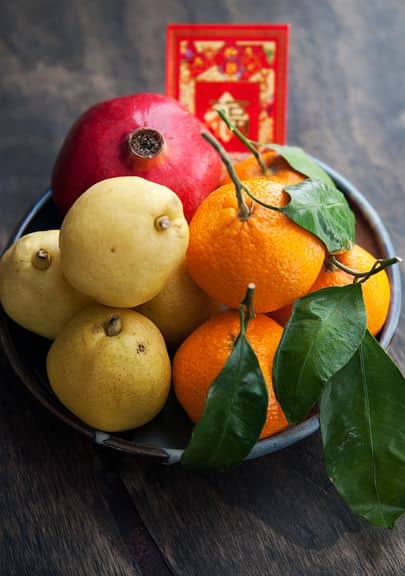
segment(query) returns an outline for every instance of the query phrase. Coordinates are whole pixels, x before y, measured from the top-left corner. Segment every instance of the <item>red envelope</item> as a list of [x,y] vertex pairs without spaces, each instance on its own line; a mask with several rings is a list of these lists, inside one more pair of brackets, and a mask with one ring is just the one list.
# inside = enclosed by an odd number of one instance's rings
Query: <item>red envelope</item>
[[223,109],[238,128],[253,140],[262,142],[284,144],[286,139],[287,91],[288,36],[289,28],[287,24],[245,25],[215,25],[169,24],[167,31],[166,77],[166,94],[177,99],[200,118],[221,142],[228,151],[235,154],[242,154],[246,149],[219,118],[215,110],[219,108]]

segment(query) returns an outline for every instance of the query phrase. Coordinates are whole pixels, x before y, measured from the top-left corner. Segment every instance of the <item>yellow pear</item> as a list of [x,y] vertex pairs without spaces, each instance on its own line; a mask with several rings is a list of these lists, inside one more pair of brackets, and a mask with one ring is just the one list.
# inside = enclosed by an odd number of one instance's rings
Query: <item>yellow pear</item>
[[118,307],[134,307],[154,297],[163,287],[171,272],[184,258],[188,242],[188,226],[183,214],[182,203],[176,194],[166,187],[134,176],[107,179],[95,184],[77,199],[67,214],[61,227],[60,244],[62,267],[67,280],[76,288],[103,304]]
[[68,323],[53,343],[47,356],[47,372],[52,389],[61,402],[78,417],[92,427],[109,432],[123,431],[140,426],[148,422],[163,408],[169,392],[171,373],[171,365],[163,338],[157,327],[147,318],[132,310],[122,309],[112,309],[96,304],[85,308]]
[[184,260],[172,273],[162,290],[151,300],[139,306],[137,310],[152,320],[161,331],[168,345],[176,346],[183,340],[196,328],[211,316],[220,310],[220,306],[212,301],[207,294],[198,287],[186,270]]
[[50,230],[31,233],[19,238],[3,255],[0,262],[0,297],[2,305],[7,314],[16,322],[25,328],[42,336],[52,339],[56,336],[71,317],[92,300],[77,291],[67,283],[63,276],[60,264],[59,243],[59,230]]

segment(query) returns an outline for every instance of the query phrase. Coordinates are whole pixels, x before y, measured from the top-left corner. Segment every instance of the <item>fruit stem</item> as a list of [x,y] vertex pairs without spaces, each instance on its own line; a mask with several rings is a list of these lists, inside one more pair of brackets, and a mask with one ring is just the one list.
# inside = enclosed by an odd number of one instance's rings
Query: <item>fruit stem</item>
[[105,322],[104,326],[105,334],[110,337],[118,335],[122,330],[122,323],[121,319],[119,315],[113,315]]
[[230,159],[225,150],[215,137],[207,131],[202,131],[201,134],[217,151],[226,167],[229,175],[234,184],[239,207],[239,218],[242,220],[247,220],[250,216],[252,212],[252,209],[248,207],[243,198],[242,191],[243,191],[255,202],[264,207],[279,212],[283,212],[280,208],[275,206],[269,205],[256,198],[250,191],[247,186],[244,185],[238,176],[234,168]]
[[249,283],[246,291],[245,298],[241,301],[239,309],[240,311],[240,317],[241,335],[245,335],[249,321],[256,316],[254,309],[253,302],[254,293],[256,288],[255,283]]
[[45,270],[49,268],[51,264],[52,259],[51,256],[48,251],[42,248],[41,248],[36,252],[34,253],[32,257],[31,262],[34,267],[39,270]]
[[247,142],[250,144],[255,147],[259,147],[263,148],[267,150],[275,150],[285,148],[285,146],[279,145],[277,145],[273,143],[265,143],[257,141],[247,138]]
[[222,161],[227,169],[230,177],[234,184],[239,207],[239,218],[242,220],[246,220],[250,217],[251,211],[243,199],[242,190],[246,190],[236,173],[229,157],[225,150],[215,137],[207,131],[202,131],[201,133],[202,137],[208,141],[216,150],[220,156]]
[[220,117],[227,126],[238,139],[248,148],[255,158],[260,167],[262,174],[265,175],[268,170],[268,168],[263,157],[250,140],[232,123],[226,115],[224,110],[218,108],[217,112]]
[[357,271],[351,268],[346,266],[342,263],[334,256],[331,254],[328,258],[329,263],[354,277],[353,283],[362,283],[372,276],[380,272],[386,268],[394,264],[402,262],[402,259],[396,256],[388,259],[377,259],[373,265],[368,271],[362,272]]
[[131,154],[136,157],[142,159],[150,159],[155,157],[163,151],[164,141],[162,134],[158,131],[150,128],[138,128],[128,136],[128,147]]
[[154,223],[155,227],[159,232],[162,231],[167,230],[170,226],[170,220],[168,216],[167,215],[163,215],[155,219]]

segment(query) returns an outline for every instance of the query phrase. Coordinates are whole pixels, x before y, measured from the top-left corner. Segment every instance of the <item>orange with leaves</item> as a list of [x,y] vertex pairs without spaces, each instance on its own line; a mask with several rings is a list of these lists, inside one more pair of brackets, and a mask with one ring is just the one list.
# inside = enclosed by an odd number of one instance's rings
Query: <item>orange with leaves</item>
[[[235,171],[241,180],[245,180],[260,177],[274,179],[282,182],[285,186],[296,184],[305,180],[306,176],[294,170],[284,158],[277,152],[273,150],[267,150],[260,155],[267,169],[264,174],[262,168],[255,157],[251,155],[236,163],[234,166]],[[227,174],[222,183],[227,183],[231,181],[229,174]]]
[[[266,208],[253,201],[242,190],[237,197],[235,184],[227,184],[211,193],[198,208],[190,224],[190,240],[186,258],[188,270],[195,281],[212,299],[236,309],[244,296],[247,283],[254,282],[256,286],[255,307],[257,312],[270,312],[288,304],[308,292],[321,270],[325,256],[325,248],[321,241],[280,212]],[[283,184],[262,178],[249,180],[243,183],[257,199],[276,207],[280,207],[288,203],[288,196],[283,190]]]
[[[390,301],[390,283],[386,271],[383,270],[370,277],[362,283],[362,292],[366,310],[367,320],[367,326],[370,332],[374,335],[378,334],[383,326],[387,317]],[[366,250],[358,245],[354,245],[352,249],[336,257],[338,262],[351,269],[355,272],[366,272],[371,269],[376,262],[376,258]],[[347,285],[353,282],[353,275],[337,268],[331,270],[324,268],[309,291],[312,292],[324,288],[332,286],[342,286]],[[292,306],[290,305],[272,313],[272,316],[283,325],[287,322],[291,314]]]
[[[173,361],[173,383],[176,396],[192,421],[197,422],[202,416],[209,388],[224,366],[232,350],[240,331],[239,311],[229,310],[210,319],[195,330],[179,347]],[[264,315],[258,315],[249,321],[246,336],[257,357],[267,385],[269,401],[266,420],[259,438],[264,438],[280,431],[287,427],[288,423],[282,410],[275,397],[272,382],[272,366],[274,355],[281,337],[282,329],[276,322]]]

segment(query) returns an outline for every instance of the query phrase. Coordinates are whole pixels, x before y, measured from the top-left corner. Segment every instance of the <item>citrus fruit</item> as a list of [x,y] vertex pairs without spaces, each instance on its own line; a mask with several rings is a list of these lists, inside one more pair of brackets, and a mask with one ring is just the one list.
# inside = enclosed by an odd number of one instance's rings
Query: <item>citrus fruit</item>
[[123,309],[113,309],[98,305],[93,305],[84,309],[71,320],[60,333],[50,348],[47,359],[47,372],[52,389],[61,402],[78,417],[89,425],[108,432],[121,431],[141,426],[153,418],[163,407],[169,392],[171,371],[170,362],[162,335],[151,321],[135,311]]
[[[234,169],[241,180],[246,180],[260,177],[277,179],[285,185],[291,185],[296,184],[305,180],[306,176],[294,170],[280,154],[274,150],[268,150],[260,153],[268,169],[264,175],[255,157],[251,155],[234,164]],[[228,172],[222,183],[227,183],[231,181]]]
[[138,312],[146,316],[155,323],[162,333],[167,343],[172,346],[177,345],[197,327],[214,314],[220,310],[220,306],[212,301],[194,282],[186,269],[185,262],[182,262],[173,272],[159,294],[149,301],[136,308]]
[[[361,284],[367,319],[367,326],[369,331],[374,335],[378,334],[385,322],[388,313],[390,301],[390,283],[386,271],[382,270],[369,278]],[[365,249],[356,244],[352,249],[337,257],[341,263],[357,272],[365,272],[371,269],[376,261],[375,257]],[[312,292],[326,287],[347,285],[353,282],[353,276],[340,269],[330,270],[324,268],[309,291]],[[283,325],[287,322],[291,314],[292,306],[290,305],[272,313],[272,316]]]
[[[176,396],[192,421],[196,422],[201,418],[210,386],[223,367],[231,352],[240,331],[239,311],[228,310],[213,317],[197,328],[181,345],[177,351],[173,361],[173,383]],[[276,433],[285,428],[288,424],[285,416],[275,397],[272,382],[272,368],[273,358],[282,334],[282,328],[273,320],[263,315],[258,315],[248,323],[246,335],[249,342],[256,354],[267,385],[269,400],[266,422],[259,437],[263,438]]]
[[62,274],[59,249],[59,230],[32,232],[18,239],[3,255],[0,261],[0,299],[6,313],[16,322],[25,328],[37,334],[50,339],[54,339],[68,320],[83,307],[91,302],[90,298],[78,292],[66,282]]
[[[251,212],[246,219],[240,218],[238,202],[233,184],[226,184],[208,196],[200,206],[190,224],[190,240],[186,258],[189,272],[198,285],[214,300],[236,309],[245,294],[246,286],[250,281],[256,284],[255,307],[257,312],[268,312],[286,305],[306,293],[315,281],[324,262],[325,250],[321,241],[280,212],[263,207],[244,196]],[[283,184],[265,179],[253,179],[244,182],[254,196],[268,204],[279,207],[288,203],[288,196],[283,190]]]
[[162,289],[172,271],[184,258],[188,240],[188,226],[183,214],[182,203],[176,194],[166,187],[134,176],[107,179],[95,184],[77,199],[63,221],[60,234],[61,261],[64,274],[69,282],[80,291],[91,296],[97,301],[105,305],[121,307],[133,307],[151,299]]

